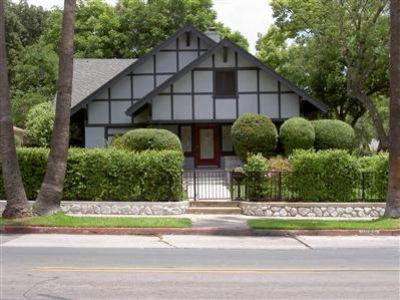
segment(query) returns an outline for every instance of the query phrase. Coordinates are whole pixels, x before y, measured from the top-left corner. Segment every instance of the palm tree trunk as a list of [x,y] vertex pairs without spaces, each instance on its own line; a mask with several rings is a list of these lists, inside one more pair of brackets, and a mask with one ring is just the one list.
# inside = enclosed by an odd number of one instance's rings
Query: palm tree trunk
[[385,215],[389,217],[400,217],[400,120],[400,40],[400,0],[391,0],[391,37],[390,60],[391,67],[390,82],[390,90],[391,94],[390,105],[390,132],[389,161],[389,181]]
[[60,205],[62,197],[67,162],[69,141],[70,111],[72,86],[73,66],[73,48],[74,28],[76,0],[65,0],[60,51],[59,68],[57,87],[56,110],[55,122],[52,136],[50,153],[47,165],[46,174],[36,201],[34,205],[34,213],[40,215],[47,215],[52,214],[60,210]]
[[10,218],[25,217],[31,215],[31,207],[27,199],[20,172],[17,157],[14,137],[11,107],[9,95],[9,88],[7,64],[6,44],[5,37],[4,2],[0,0],[0,146],[1,150],[0,154],[3,178],[7,202],[6,208],[3,213],[3,217]]

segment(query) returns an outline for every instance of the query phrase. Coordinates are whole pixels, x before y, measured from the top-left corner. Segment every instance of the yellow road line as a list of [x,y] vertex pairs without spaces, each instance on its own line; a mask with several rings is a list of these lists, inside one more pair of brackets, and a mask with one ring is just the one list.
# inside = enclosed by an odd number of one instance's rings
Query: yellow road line
[[57,267],[44,266],[40,267],[34,267],[33,270],[44,271],[71,272],[141,272],[174,273],[244,273],[275,273],[282,272],[286,273],[307,272],[400,272],[400,268],[283,268],[245,269],[235,268],[229,269],[195,268],[149,268],[127,267]]

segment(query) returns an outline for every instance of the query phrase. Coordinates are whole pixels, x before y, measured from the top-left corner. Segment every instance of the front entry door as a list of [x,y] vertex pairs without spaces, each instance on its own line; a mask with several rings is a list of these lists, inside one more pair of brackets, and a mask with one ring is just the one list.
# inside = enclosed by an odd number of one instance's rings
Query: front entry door
[[195,128],[195,158],[196,166],[219,166],[220,162],[219,139],[219,131],[217,125],[197,125]]

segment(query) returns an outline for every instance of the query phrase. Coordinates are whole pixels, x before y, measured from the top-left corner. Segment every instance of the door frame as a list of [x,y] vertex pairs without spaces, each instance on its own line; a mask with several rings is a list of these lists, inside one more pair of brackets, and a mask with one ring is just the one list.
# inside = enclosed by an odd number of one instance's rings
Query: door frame
[[[194,156],[195,166],[214,166],[219,167],[220,165],[221,150],[220,145],[220,128],[218,124],[198,124],[194,126],[195,130],[194,131],[195,139]],[[214,159],[200,159],[200,129],[213,129],[214,133]]]

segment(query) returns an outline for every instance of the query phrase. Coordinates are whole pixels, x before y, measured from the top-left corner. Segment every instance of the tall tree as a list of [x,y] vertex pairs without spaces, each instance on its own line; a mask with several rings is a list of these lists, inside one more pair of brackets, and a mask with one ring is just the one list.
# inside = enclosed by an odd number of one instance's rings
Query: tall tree
[[[388,0],[319,0],[311,1],[289,0],[273,0],[272,4],[275,20],[275,27],[267,34],[281,40],[281,44],[289,50],[282,55],[276,50],[260,49],[264,46],[270,46],[274,44],[267,42],[268,38],[259,43],[260,56],[268,63],[278,59],[284,60],[288,67],[292,58],[295,66],[287,69],[299,68],[295,71],[315,96],[329,101],[336,116],[341,118],[350,112],[355,121],[365,110],[369,112],[383,149],[388,147],[388,137],[374,101],[375,95],[388,95],[388,32],[389,28],[388,7]],[[305,63],[303,68],[297,63],[299,55]],[[334,90],[336,85],[337,91],[331,95],[329,91]]]
[[[191,24],[204,32],[210,27],[216,27],[221,36],[230,38],[246,49],[248,46],[247,40],[237,31],[232,32],[229,28],[216,21],[216,13],[212,8],[212,0],[119,0],[115,7],[102,0],[79,0],[76,10],[75,54],[79,57],[114,58],[128,58],[141,56],[158,44],[184,25]],[[54,10],[48,19],[49,28],[43,36],[44,42],[54,44],[55,49],[59,49],[59,42],[62,15],[61,11]]]
[[6,42],[5,33],[4,4],[3,0],[0,0],[0,146],[1,150],[0,154],[4,184],[7,200],[7,204],[2,216],[10,218],[30,216],[31,208],[26,196],[19,168],[15,145],[11,108],[9,93],[9,87],[7,65]]
[[64,12],[62,26],[59,66],[59,71],[57,84],[56,115],[54,127],[52,135],[51,147],[44,180],[43,182],[36,201],[34,205],[34,213],[41,215],[45,215],[52,214],[60,210],[60,205],[62,196],[67,163],[69,142],[70,114],[73,68],[73,60],[74,28],[76,0],[65,0],[64,5]]
[[400,0],[391,0],[391,35],[390,58],[390,63],[391,67],[390,72],[390,88],[391,92],[390,107],[390,125],[389,172],[389,181],[385,215],[391,217],[400,217]]

